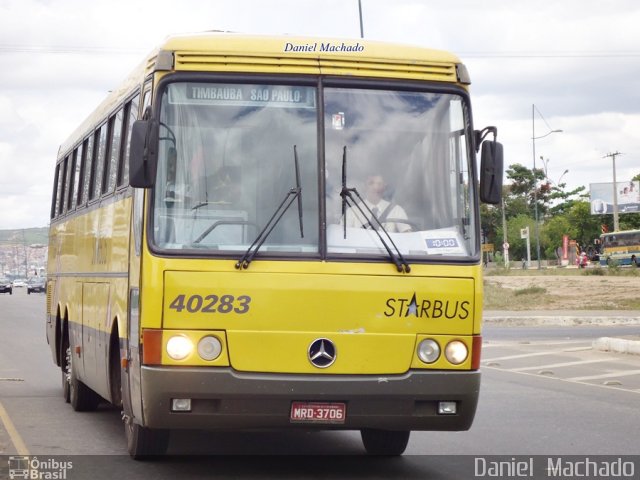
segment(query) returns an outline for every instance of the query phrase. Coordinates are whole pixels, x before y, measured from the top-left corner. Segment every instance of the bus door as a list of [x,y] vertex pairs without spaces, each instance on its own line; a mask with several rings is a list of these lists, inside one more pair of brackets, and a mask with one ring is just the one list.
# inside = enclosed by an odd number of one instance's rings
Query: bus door
[[[110,283],[87,283],[83,284],[82,294],[83,298],[82,307],[82,354],[84,370],[83,381],[90,387],[105,398],[109,398],[108,386],[104,380],[107,376],[107,360],[106,356],[109,334],[105,331],[105,327],[109,313],[110,289]],[[101,384],[94,384],[98,380]]]

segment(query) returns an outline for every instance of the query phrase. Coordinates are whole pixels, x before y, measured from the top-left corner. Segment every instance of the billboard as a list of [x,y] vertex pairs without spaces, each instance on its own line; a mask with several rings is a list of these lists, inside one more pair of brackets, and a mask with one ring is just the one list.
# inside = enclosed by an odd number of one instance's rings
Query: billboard
[[[612,214],[614,201],[613,182],[607,183],[594,183],[590,184],[590,202],[592,215]],[[640,212],[640,182],[636,181],[628,181],[626,182],[616,182],[616,187],[618,210],[619,213],[627,213]]]

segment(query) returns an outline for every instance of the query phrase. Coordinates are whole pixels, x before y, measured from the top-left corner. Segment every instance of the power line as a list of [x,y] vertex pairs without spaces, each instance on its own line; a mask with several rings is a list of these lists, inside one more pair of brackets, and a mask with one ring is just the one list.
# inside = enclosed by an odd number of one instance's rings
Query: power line
[[[561,58],[635,58],[640,57],[640,51],[527,51],[523,50],[505,51],[456,51],[460,55],[471,58]],[[0,54],[5,53],[57,54],[120,54],[124,55],[146,53],[148,49],[104,46],[51,45],[13,44],[0,44]]]
[[103,55],[124,55],[139,54],[146,51],[142,49],[138,49],[113,47],[98,47],[76,46],[63,46],[41,45],[20,45],[0,44],[0,54],[22,53],[35,54],[80,54]]
[[582,52],[543,52],[521,51],[456,51],[461,56],[472,58],[514,58],[518,59],[535,58],[556,58],[560,59],[569,58],[635,58],[640,57],[640,52],[627,51],[593,52],[586,51]]

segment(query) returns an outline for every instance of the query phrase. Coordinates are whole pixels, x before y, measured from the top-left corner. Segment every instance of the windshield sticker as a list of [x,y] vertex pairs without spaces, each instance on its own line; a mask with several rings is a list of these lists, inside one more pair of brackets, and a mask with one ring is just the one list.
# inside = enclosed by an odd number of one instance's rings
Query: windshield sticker
[[457,232],[449,229],[443,229],[441,230],[433,230],[424,232],[423,239],[425,243],[427,252],[428,254],[445,255],[462,255],[466,254],[464,243]]
[[332,115],[332,128],[335,130],[341,130],[344,128],[345,124],[345,119],[344,112],[337,112]]

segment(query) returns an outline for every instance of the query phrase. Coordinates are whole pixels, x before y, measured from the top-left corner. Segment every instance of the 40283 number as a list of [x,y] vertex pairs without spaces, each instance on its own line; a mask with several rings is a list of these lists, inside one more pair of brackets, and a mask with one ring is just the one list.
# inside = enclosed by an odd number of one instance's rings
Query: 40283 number
[[232,295],[218,295],[212,294],[204,296],[195,294],[188,296],[184,294],[180,294],[170,303],[169,308],[174,310],[180,313],[184,311],[191,314],[198,313],[219,313],[223,314],[232,313],[243,314],[248,312],[250,307],[251,297],[244,295],[236,297]]

